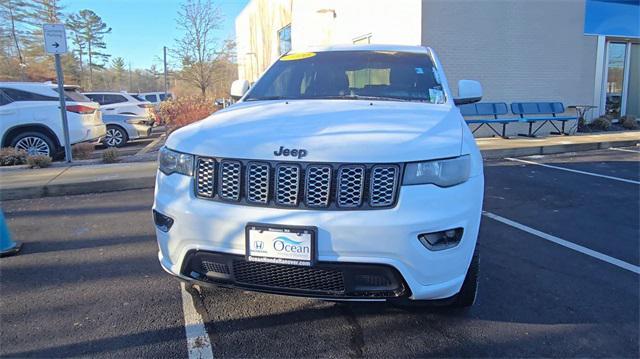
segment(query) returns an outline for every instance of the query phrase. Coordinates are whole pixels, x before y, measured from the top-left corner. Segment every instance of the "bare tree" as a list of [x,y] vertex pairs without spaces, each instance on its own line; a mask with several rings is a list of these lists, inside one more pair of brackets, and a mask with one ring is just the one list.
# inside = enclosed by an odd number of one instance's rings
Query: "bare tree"
[[[175,49],[171,50],[182,66],[182,70],[178,73],[181,79],[196,86],[201,92],[202,96],[206,96],[207,89],[214,83],[216,61],[224,52],[217,49],[218,44],[214,36],[214,31],[220,28],[223,18],[219,7],[210,0],[188,0],[181,5],[177,20],[177,27],[185,33],[181,39],[176,39]],[[223,46],[220,50],[224,50]]]

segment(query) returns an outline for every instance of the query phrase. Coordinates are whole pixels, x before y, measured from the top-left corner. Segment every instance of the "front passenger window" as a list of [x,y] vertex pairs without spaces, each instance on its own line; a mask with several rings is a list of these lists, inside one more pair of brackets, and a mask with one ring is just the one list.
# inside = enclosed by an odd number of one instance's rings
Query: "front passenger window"
[[3,106],[11,103],[11,101],[6,97],[2,91],[0,91],[0,106]]

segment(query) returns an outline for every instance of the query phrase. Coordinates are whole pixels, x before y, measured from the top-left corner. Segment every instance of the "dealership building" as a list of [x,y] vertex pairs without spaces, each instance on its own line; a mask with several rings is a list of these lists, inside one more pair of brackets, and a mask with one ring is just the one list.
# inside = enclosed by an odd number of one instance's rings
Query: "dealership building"
[[[251,0],[236,19],[236,35],[239,78],[254,82],[270,64],[287,51],[336,44],[392,44],[429,46],[435,50],[443,66],[453,93],[457,93],[457,80],[472,79],[482,82],[485,102],[560,101],[566,105],[592,105],[597,107],[586,115],[589,120],[605,113],[615,118],[625,115],[640,116],[640,5],[638,0],[491,0],[484,1],[462,0]],[[510,132],[522,132],[515,125]]]

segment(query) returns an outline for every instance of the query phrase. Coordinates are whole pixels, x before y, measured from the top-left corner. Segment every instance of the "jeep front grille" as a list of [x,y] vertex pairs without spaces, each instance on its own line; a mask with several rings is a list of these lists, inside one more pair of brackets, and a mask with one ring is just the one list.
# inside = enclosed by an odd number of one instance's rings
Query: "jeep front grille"
[[260,161],[247,161],[199,157],[197,161],[195,193],[197,197],[237,204],[314,209],[371,209],[388,208],[395,205],[401,177],[401,166],[394,164],[327,164]]

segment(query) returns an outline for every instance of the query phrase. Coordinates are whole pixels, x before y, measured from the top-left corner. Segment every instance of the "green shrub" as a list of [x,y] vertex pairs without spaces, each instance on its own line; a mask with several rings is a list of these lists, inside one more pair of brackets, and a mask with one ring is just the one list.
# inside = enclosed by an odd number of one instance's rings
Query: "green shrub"
[[26,163],[27,153],[22,150],[18,150],[13,147],[6,147],[4,148],[0,148],[0,166],[7,166],[18,165]]
[[31,168],[44,168],[49,167],[52,162],[52,158],[48,156],[44,155],[35,155],[31,156],[27,156],[27,157],[26,161],[30,169]]
[[621,126],[625,128],[626,129],[636,129],[640,128],[640,126],[638,123],[638,121],[635,116],[630,115],[626,115],[621,118],[620,121]]
[[592,121],[591,126],[592,128],[601,130],[605,131],[609,129],[611,125],[611,121],[608,117],[604,116],[600,116]]
[[113,147],[109,148],[107,148],[102,154],[102,161],[105,163],[113,163],[117,162],[119,157],[119,153],[117,149]]

